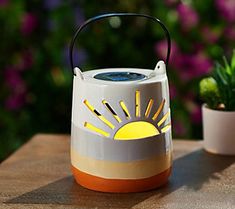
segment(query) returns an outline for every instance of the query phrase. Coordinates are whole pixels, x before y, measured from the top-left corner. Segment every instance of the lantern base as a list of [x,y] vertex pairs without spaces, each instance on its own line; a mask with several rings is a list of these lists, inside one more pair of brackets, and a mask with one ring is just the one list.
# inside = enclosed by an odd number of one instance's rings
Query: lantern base
[[113,193],[121,193],[140,192],[154,189],[163,185],[167,183],[169,177],[171,172],[171,167],[161,173],[151,177],[142,179],[107,179],[91,175],[86,173],[79,170],[73,166],[72,167],[72,171],[74,176],[77,183],[86,188],[97,191]]

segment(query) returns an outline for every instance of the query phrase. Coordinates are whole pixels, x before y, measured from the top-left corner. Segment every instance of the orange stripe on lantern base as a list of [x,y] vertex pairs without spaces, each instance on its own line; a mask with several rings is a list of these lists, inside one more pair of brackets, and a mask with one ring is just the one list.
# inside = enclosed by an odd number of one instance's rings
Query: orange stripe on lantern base
[[149,190],[154,189],[163,185],[167,182],[171,172],[171,167],[161,173],[151,177],[142,179],[107,179],[91,175],[83,172],[79,170],[72,166],[72,171],[74,176],[77,183],[86,188],[97,191],[115,193],[119,193],[138,192],[145,191]]

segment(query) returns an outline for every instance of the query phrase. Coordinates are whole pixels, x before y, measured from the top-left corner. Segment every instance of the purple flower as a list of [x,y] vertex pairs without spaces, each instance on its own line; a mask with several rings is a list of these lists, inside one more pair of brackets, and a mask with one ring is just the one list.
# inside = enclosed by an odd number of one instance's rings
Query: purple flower
[[26,50],[24,51],[23,51],[20,55],[18,59],[19,60],[16,65],[17,70],[22,71],[29,69],[33,64],[33,56],[31,51],[30,50]]
[[8,5],[9,1],[10,0],[0,0],[0,7],[6,7]]
[[26,50],[28,51],[23,52],[22,57],[22,70],[28,69],[32,67],[33,63],[33,55],[31,51],[30,50]]
[[49,10],[51,10],[55,9],[61,5],[61,0],[45,0],[44,3],[44,7]]
[[179,56],[179,62],[178,69],[180,74],[181,79],[187,81],[192,79],[196,77],[199,77],[205,75],[209,73],[213,65],[212,61],[205,55],[201,53],[196,53],[194,54],[183,54]]
[[201,107],[199,105],[195,105],[193,109],[192,108],[190,116],[192,121],[192,122],[196,124],[200,124],[202,120],[202,116]]
[[[213,64],[211,60],[204,54],[200,52],[202,50],[202,46],[200,44],[196,45],[195,43],[197,53],[191,54],[183,54],[179,49],[176,43],[172,41],[172,47],[170,60],[169,64],[175,69],[179,70],[179,74],[182,79],[189,80],[195,77],[198,77],[206,74],[209,73]],[[163,60],[166,56],[167,44],[165,40],[164,41],[160,41],[160,42],[155,44],[155,51],[158,56]]]
[[170,82],[169,88],[170,94],[170,98],[173,99],[177,96],[177,89],[175,85],[171,83]]
[[[154,48],[155,52],[159,57],[165,61],[166,57],[167,49],[167,44],[166,40],[162,40],[155,44]],[[170,59],[169,61],[170,65],[174,66],[177,65],[178,61],[178,57],[180,53],[179,49],[176,43],[177,42],[172,41],[171,46],[171,50]]]
[[176,136],[183,136],[185,135],[187,130],[186,131],[185,125],[181,122],[183,121],[177,120],[173,120],[173,129]]
[[6,100],[5,103],[6,108],[10,110],[17,110],[21,108],[25,103],[25,94],[14,94],[10,95]]
[[27,36],[31,34],[35,29],[38,23],[37,17],[33,14],[31,13],[28,13],[24,14],[22,18],[21,31],[24,36]]
[[4,78],[6,85],[9,89],[10,90],[10,94],[8,98],[6,99],[5,104],[6,108],[10,110],[17,110],[22,107],[25,103],[26,89],[26,85],[21,76],[19,71],[14,68],[15,67],[10,67],[6,69],[4,74]]
[[15,70],[17,69],[13,67],[10,67],[5,70],[4,79],[5,77],[5,82],[9,89],[13,92],[19,94],[21,94],[26,92],[26,85],[21,76],[19,71]]
[[235,40],[235,26],[231,26],[231,25],[227,27],[224,32],[224,35],[228,40],[233,41]]
[[183,30],[188,31],[197,25],[199,21],[199,18],[197,13],[193,8],[188,5],[181,3],[177,6],[177,11],[179,16],[179,20]]
[[211,43],[215,43],[218,39],[220,35],[221,31],[211,29],[209,26],[204,26],[202,29],[202,35],[206,42]]
[[233,0],[216,0],[216,2],[215,3],[218,10],[220,14],[226,21],[230,22],[234,22],[235,20],[235,1]]

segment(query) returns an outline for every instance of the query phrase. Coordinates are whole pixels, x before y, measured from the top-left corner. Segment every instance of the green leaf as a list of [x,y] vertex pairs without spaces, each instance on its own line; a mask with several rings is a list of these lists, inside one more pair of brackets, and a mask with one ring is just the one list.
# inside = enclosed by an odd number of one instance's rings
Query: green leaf
[[225,75],[223,69],[222,69],[218,67],[215,69],[215,72],[219,79],[217,79],[218,83],[220,80],[223,84],[224,85],[228,85],[228,83],[225,77]]
[[225,56],[223,56],[223,58],[225,66],[225,70],[230,76],[232,73],[232,72],[227,60]]
[[231,60],[231,69],[234,74],[235,70],[235,50],[234,48],[233,53]]

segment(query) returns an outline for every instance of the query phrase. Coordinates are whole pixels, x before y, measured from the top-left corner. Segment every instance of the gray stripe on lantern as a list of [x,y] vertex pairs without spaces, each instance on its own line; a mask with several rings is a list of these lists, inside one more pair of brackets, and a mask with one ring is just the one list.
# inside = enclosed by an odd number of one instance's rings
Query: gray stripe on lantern
[[76,127],[72,122],[72,130],[71,147],[77,152],[81,155],[92,158],[100,160],[104,160],[116,162],[127,162],[131,161],[147,159],[155,156],[160,155],[172,150],[171,137],[171,128],[168,132],[155,136],[142,139],[132,140],[115,140],[111,138],[103,137],[83,129]]

